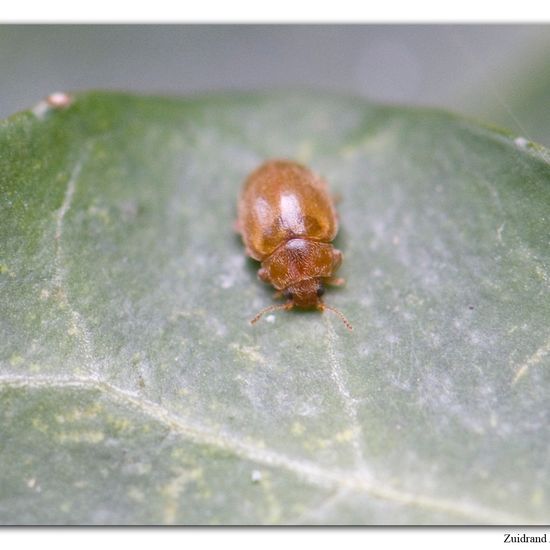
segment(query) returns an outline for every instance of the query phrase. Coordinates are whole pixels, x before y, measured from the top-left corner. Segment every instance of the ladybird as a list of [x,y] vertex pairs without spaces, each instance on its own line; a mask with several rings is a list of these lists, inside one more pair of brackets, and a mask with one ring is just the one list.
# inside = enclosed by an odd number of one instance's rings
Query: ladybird
[[262,264],[258,272],[259,279],[274,286],[277,291],[275,297],[287,299],[284,305],[272,305],[262,310],[252,319],[251,323],[258,321],[263,314],[278,309],[290,310],[294,307],[323,310],[327,309],[339,315],[348,329],[352,330],[352,326],[341,312],[325,304],[321,299],[327,285],[341,286],[344,279],[333,277],[342,262],[343,254],[331,244],[338,231],[338,217],[325,181],[301,164],[286,160],[270,160],[261,165],[245,181],[238,205],[238,217],[236,228],[241,235],[248,255]]

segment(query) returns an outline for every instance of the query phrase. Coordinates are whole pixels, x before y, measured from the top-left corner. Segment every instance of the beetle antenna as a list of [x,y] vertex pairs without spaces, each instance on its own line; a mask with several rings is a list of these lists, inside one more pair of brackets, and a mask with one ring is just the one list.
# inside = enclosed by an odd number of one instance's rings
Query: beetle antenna
[[323,303],[320,304],[320,309],[323,310],[327,309],[338,315],[346,327],[352,332],[353,328],[351,324],[344,315],[344,314],[335,308],[334,308]]
[[284,304],[272,305],[263,309],[251,320],[251,324],[255,324],[265,313],[272,311],[284,309],[287,310],[292,308],[293,306],[292,302],[289,302]]

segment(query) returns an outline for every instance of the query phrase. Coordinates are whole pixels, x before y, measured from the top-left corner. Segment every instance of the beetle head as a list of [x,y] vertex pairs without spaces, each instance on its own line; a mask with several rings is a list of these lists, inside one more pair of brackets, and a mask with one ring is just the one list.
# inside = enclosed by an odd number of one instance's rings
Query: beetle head
[[328,310],[338,315],[344,324],[349,330],[353,330],[351,325],[344,315],[338,310],[322,302],[321,298],[324,293],[324,288],[320,278],[311,278],[299,282],[286,288],[283,292],[288,301],[284,304],[270,306],[261,311],[252,319],[251,323],[254,324],[259,320],[261,316],[268,312],[283,309],[288,310],[294,307],[305,308],[315,308],[321,311]]
[[312,278],[301,281],[290,286],[285,289],[283,295],[295,306],[301,308],[318,308],[321,303],[321,297],[324,293],[324,288],[321,282],[318,278]]

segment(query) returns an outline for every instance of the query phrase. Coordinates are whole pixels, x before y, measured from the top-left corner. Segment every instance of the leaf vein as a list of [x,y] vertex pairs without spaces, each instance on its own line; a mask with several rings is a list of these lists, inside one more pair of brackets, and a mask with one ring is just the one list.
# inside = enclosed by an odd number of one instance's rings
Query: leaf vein
[[194,443],[201,445],[207,445],[266,466],[284,469],[314,486],[353,493],[363,493],[372,497],[402,505],[415,506],[453,515],[488,524],[531,524],[532,520],[467,502],[458,502],[399,490],[374,481],[362,471],[349,472],[338,469],[328,469],[306,460],[289,457],[252,441],[244,441],[237,436],[213,429],[171,413],[166,408],[135,393],[117,387],[98,378],[84,377],[12,376],[4,375],[0,377],[0,387],[35,389],[54,388],[71,388],[83,390],[95,390],[107,395],[119,404],[133,407],[141,411],[144,415],[157,421],[173,432]]
[[362,429],[357,416],[357,409],[354,400],[348,390],[344,377],[343,370],[336,354],[335,345],[336,334],[332,325],[329,319],[325,316],[325,322],[327,326],[327,344],[328,354],[331,370],[331,376],[341,397],[345,411],[349,419],[351,431],[353,435],[351,442],[354,450],[356,465],[363,470],[364,475],[367,475],[368,470],[363,453],[362,446]]
[[57,214],[54,239],[55,247],[55,258],[54,263],[55,271],[52,283],[58,291],[57,295],[62,304],[66,307],[70,314],[71,322],[70,332],[74,334],[78,335],[80,352],[86,360],[87,369],[93,372],[94,358],[92,342],[92,338],[85,322],[82,316],[73,306],[70,300],[66,282],[66,269],[64,266],[64,252],[62,244],[65,217],[72,205],[78,179],[80,175],[82,168],[90,153],[91,145],[84,149],[80,157],[75,164],[68,180],[62,204]]
[[538,364],[544,359],[544,357],[550,353],[550,338],[548,338],[545,343],[522,364],[517,368],[516,373],[512,382],[512,386],[514,385],[522,378],[528,373],[529,368]]

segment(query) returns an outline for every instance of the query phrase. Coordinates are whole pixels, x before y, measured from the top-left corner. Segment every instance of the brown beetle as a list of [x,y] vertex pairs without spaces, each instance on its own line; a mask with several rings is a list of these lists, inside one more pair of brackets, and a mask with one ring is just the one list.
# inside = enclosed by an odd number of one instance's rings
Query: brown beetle
[[330,244],[338,232],[338,218],[325,182],[305,167],[295,162],[283,160],[272,160],[263,164],[249,176],[244,185],[238,207],[237,230],[241,233],[248,255],[262,263],[257,275],[263,281],[272,284],[277,290],[276,297],[285,297],[288,301],[282,305],[272,305],[259,312],[251,322],[255,323],[264,313],[278,309],[289,309],[293,307],[327,309],[338,314],[346,326],[352,331],[351,325],[341,312],[321,302],[325,284],[340,285],[345,281],[332,275],[342,263],[342,253]]

